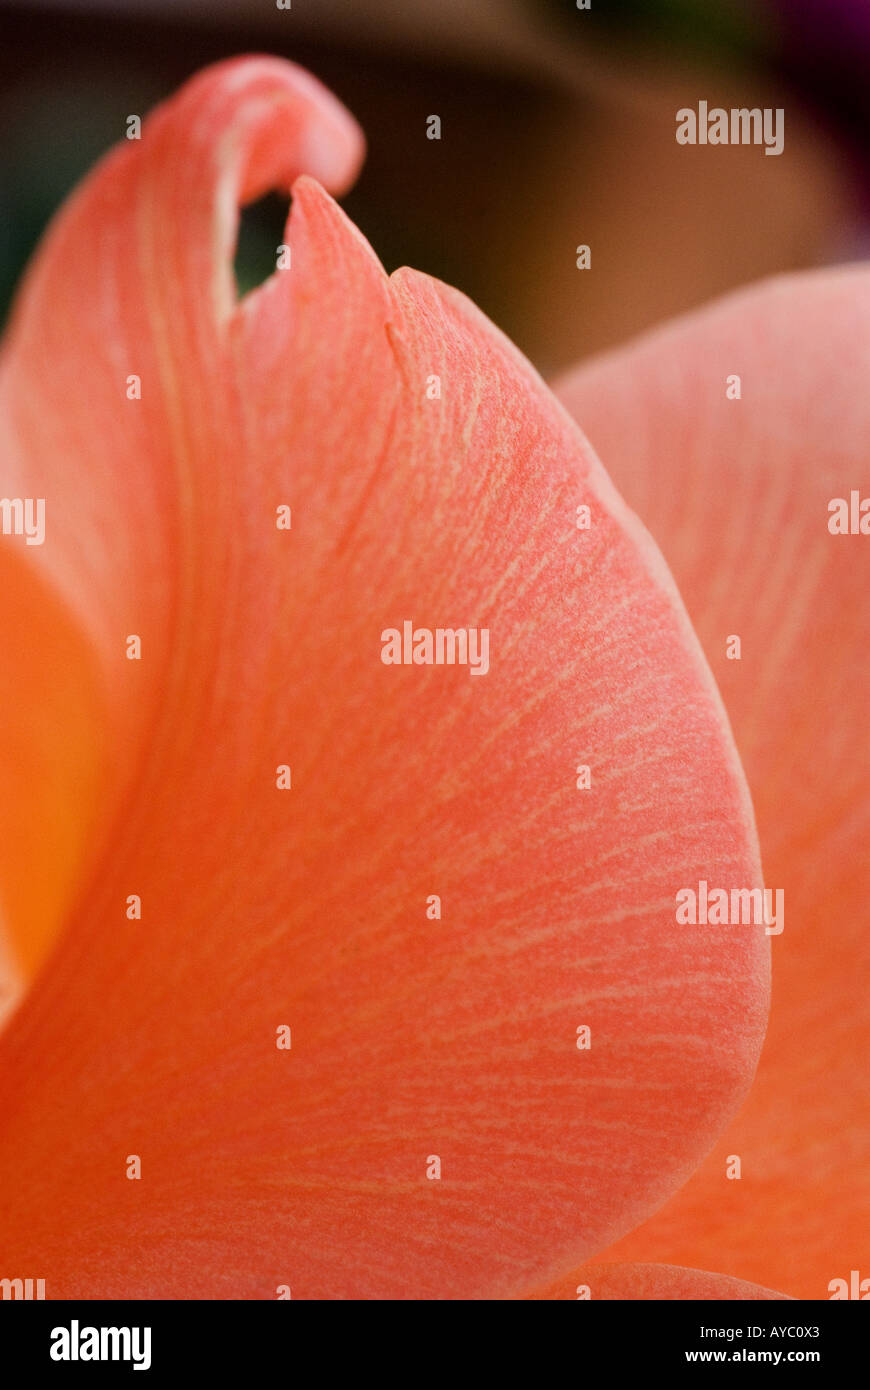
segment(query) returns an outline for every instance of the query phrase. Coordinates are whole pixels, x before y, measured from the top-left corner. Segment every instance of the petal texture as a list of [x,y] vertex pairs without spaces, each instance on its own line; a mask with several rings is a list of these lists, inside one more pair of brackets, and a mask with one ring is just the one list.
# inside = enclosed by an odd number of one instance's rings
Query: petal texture
[[[767,282],[573,373],[559,388],[628,499],[644,517],[670,563],[725,699],[756,805],[767,884],[784,889],[785,930],[774,939],[774,987],[770,1026],[761,1065],[746,1107],[694,1180],[656,1219],[617,1249],[620,1256],[710,1264],[808,1298],[827,1298],[829,1281],[867,1265],[870,1222],[870,1078],[864,1060],[870,1040],[868,901],[870,894],[867,703],[870,674],[870,535],[830,534],[831,500],[870,495],[870,272],[850,268]],[[734,1153],[742,1158],[741,1180],[726,1180],[726,1159]],[[741,636],[741,660],[726,660],[726,638]],[[741,398],[727,398],[726,381],[741,376]]]
[[[250,59],[207,72],[144,126],[142,142],[111,156],[58,221],[23,293],[3,367],[9,456],[23,494],[43,489],[54,531],[36,558],[94,644],[106,693],[107,782],[99,852],[51,959],[1,1041],[0,1191],[15,1196],[4,1246],[16,1266],[44,1269],[52,1296],[272,1297],[286,1283],[297,1297],[506,1297],[572,1266],[650,1212],[692,1169],[736,1107],[754,1068],[766,1017],[769,946],[762,929],[677,926],[673,894],[701,878],[749,887],[761,881],[752,809],[719,698],[666,566],[575,428],[522,357],[458,294],[407,270],[388,280],[366,243],[309,173],[341,186],[360,155],[355,130],[318,88],[286,65]],[[300,173],[285,236],[291,263],[237,305],[229,272],[238,202]],[[488,630],[490,667],[383,663],[382,633],[416,627]],[[141,636],[142,660],[125,659],[128,635]],[[142,920],[127,920],[128,895],[141,896]],[[128,374],[141,377],[141,399],[126,399]],[[592,788],[578,789],[577,764],[591,766]],[[592,526],[577,530],[577,507],[589,506]]]
[[669,1265],[617,1263],[590,1263],[580,1268],[570,1277],[526,1296],[533,1300],[573,1300],[582,1299],[616,1301],[717,1301],[786,1300],[788,1296],[742,1280],[715,1273]]

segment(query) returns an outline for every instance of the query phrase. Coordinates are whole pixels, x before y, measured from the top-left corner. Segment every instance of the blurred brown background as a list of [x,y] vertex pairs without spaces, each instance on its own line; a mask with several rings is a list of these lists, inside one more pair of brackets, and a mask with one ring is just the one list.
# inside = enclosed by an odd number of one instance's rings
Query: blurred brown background
[[[205,63],[250,50],[282,54],[310,69],[346,103],[366,130],[370,151],[358,186],[342,202],[389,270],[406,262],[461,287],[548,373],[726,290],[770,273],[861,256],[867,251],[867,65],[870,54],[870,0],[594,0],[588,13],[566,0],[292,0],[292,10],[278,10],[274,0],[45,0],[0,8],[0,312],[5,313],[15,284],[49,216],[96,158],[124,134],[126,115],[142,114]],[[683,147],[675,142],[675,112],[702,99],[713,105],[785,108],[785,150],[779,157],[765,156],[763,147]],[[236,268],[243,289],[270,272],[287,208],[274,196],[245,213]],[[592,269],[577,270],[575,247],[592,247]],[[426,117],[441,116],[442,140],[426,139]]]

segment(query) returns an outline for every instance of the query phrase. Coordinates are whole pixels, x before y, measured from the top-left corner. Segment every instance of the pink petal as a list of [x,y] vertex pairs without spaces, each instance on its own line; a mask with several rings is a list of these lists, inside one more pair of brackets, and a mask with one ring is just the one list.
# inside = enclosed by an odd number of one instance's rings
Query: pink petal
[[[705,930],[675,924],[674,890],[701,878],[750,886],[760,881],[752,812],[721,704],[666,568],[567,418],[523,359],[460,295],[407,270],[388,280],[365,242],[312,178],[299,178],[286,234],[293,262],[235,307],[229,270],[237,202],[316,159],[340,180],[359,153],[355,135],[295,69],[254,59],[206,72],[94,175],[52,231],[19,305],[0,388],[9,417],[5,440],[22,492],[46,494],[51,538],[34,558],[69,602],[99,655],[108,701],[109,778],[89,886],[70,909],[62,942],[0,1043],[0,1182],[16,1196],[5,1248],[14,1267],[45,1270],[52,1296],[271,1297],[286,1283],[297,1297],[484,1297],[511,1294],[585,1257],[640,1220],[686,1177],[736,1107],[753,1071],[766,1016],[768,944],[761,929]],[[382,664],[381,632],[409,620],[422,627],[487,627],[492,637],[490,672]],[[127,372],[142,374],[142,401],[124,398]],[[142,635],[142,662],[123,656],[128,633]],[[575,788],[577,762],[593,767],[592,791]],[[125,919],[128,894],[142,895],[142,922]],[[292,531],[275,528],[278,505],[292,505]],[[576,530],[576,507],[590,504],[592,530]],[[142,1179],[125,1178],[129,1154],[142,1157]],[[292,1050],[275,1049],[279,1026],[292,1027]],[[292,789],[277,790],[275,770],[292,766]],[[442,919],[426,918],[428,895],[441,895]],[[593,1027],[592,1051],[575,1046],[582,1024]]]
[[[684,1192],[615,1253],[633,1259],[654,1258],[718,1267],[807,1298],[827,1298],[829,1281],[867,1263],[870,1076],[864,1061],[870,1039],[868,901],[870,897],[867,694],[870,677],[870,610],[867,599],[869,537],[829,533],[831,498],[870,495],[870,271],[855,268],[776,280],[726,300],[575,372],[559,388],[628,499],[646,521],[671,564],[727,704],[756,805],[767,884],[785,890],[785,931],[774,939],[774,994],[768,1038],[748,1104]],[[742,660],[725,660],[726,636],[742,636]],[[742,399],[726,400],[726,376],[742,375]],[[734,1153],[742,1158],[741,1180],[726,1180],[726,1159]]]

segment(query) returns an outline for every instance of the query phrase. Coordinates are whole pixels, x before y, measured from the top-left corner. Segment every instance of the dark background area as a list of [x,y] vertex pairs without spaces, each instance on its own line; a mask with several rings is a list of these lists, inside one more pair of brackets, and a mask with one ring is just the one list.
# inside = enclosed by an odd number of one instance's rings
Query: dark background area
[[[280,13],[270,0],[226,0],[213,6],[69,2],[3,5],[0,17],[0,317],[47,220],[96,159],[123,135],[127,114],[144,115],[200,66],[251,50],[283,54],[315,73],[353,112],[366,132],[370,151],[358,185],[341,202],[388,268],[409,263],[464,289],[546,372],[763,274],[864,255],[867,222],[865,172],[870,11],[864,0],[745,0],[595,0],[592,12],[579,13],[573,0],[486,0],[443,6],[424,0],[319,7],[305,0]],[[701,97],[727,104],[786,106],[786,152],[768,159],[760,149],[679,149],[674,142],[674,112]],[[273,195],[244,214],[236,268],[243,291],[269,273],[284,224],[286,202]],[[593,271],[577,272],[574,247],[583,241],[593,247]],[[426,117],[442,116],[442,141],[425,139]]]

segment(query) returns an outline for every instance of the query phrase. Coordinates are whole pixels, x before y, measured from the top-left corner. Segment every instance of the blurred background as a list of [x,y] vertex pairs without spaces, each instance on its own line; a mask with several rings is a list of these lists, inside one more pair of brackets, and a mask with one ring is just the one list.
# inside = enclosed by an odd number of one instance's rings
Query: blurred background
[[[370,151],[358,185],[342,202],[389,270],[406,263],[445,279],[470,295],[546,374],[736,286],[775,272],[864,257],[870,252],[870,209],[867,134],[870,117],[870,0],[592,0],[588,12],[571,0],[292,0],[289,11],[268,0],[22,0],[0,4],[0,317],[5,317],[21,272],[52,212],[100,154],[124,135],[128,114],[144,114],[199,67],[223,57],[256,50],[284,55],[310,69],[345,102],[366,131]],[[677,146],[675,112],[701,99],[712,105],[785,108],[785,151],[768,157],[761,146]],[[236,268],[242,290],[269,274],[286,217],[286,202],[273,195],[245,211]],[[441,116],[442,140],[426,139],[427,116]],[[576,246],[591,246],[591,270],[577,270]]]

